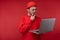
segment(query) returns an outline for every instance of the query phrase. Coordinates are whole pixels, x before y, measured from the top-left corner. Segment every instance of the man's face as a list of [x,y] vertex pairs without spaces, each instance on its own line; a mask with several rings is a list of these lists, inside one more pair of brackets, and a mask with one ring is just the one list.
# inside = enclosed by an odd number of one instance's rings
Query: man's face
[[29,14],[32,15],[32,14],[35,15],[37,8],[35,7],[30,7],[28,10]]

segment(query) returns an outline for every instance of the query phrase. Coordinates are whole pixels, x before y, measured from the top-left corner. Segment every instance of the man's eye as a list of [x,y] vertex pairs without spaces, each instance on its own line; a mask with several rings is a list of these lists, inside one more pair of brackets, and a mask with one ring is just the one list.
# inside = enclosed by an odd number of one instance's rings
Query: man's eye
[[34,11],[34,10],[35,9],[31,10]]

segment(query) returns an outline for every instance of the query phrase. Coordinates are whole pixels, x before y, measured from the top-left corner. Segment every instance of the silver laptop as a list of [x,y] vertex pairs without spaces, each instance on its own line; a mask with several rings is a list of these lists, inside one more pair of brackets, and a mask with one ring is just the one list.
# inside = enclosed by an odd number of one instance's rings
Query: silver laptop
[[42,19],[40,25],[39,31],[40,33],[44,33],[48,32],[53,31],[56,18],[50,18],[48,19]]
[[36,33],[35,31],[40,31],[38,32],[37,33],[37,34],[46,33],[52,31],[53,31],[56,18],[49,18],[47,19],[41,19],[40,26],[40,28],[36,30],[30,30],[30,32]]

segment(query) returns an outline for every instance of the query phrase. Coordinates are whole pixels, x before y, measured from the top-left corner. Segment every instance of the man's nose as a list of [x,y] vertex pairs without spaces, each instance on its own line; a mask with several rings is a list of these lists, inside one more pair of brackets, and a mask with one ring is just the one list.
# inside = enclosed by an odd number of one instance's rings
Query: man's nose
[[33,11],[36,12],[36,10]]

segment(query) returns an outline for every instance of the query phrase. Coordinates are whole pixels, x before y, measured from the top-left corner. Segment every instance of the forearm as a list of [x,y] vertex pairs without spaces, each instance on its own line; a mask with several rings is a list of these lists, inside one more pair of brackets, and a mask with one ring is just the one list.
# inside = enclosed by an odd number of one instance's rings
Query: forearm
[[19,33],[23,33],[21,34],[28,32],[29,28],[30,29],[32,22],[33,21],[29,20],[30,21],[24,24],[21,24],[20,27],[19,31],[21,32]]

